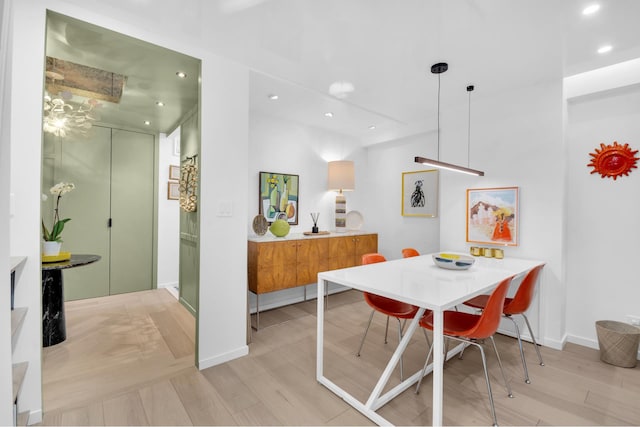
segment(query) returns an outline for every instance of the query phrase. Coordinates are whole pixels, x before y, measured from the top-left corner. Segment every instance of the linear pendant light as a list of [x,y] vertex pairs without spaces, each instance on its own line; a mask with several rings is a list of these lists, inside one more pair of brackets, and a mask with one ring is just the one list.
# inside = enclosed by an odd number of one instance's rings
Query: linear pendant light
[[[438,111],[437,142],[438,146],[437,153],[437,160],[435,160],[419,156],[414,157],[414,161],[421,164],[442,169],[478,176],[484,176],[484,172],[466,167],[443,162],[439,161],[440,143],[440,75],[448,70],[448,63],[438,63],[431,66],[431,72],[434,74],[438,74]],[[473,86],[468,86],[466,90],[470,93],[473,89]],[[469,152],[470,134],[470,123],[469,126],[468,150]],[[470,118],[470,95],[469,97],[469,120]]]

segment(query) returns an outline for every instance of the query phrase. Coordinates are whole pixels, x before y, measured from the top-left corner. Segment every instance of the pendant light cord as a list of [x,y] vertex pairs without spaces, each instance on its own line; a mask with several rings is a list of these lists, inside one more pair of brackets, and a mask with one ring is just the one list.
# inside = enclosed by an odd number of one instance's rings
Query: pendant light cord
[[440,79],[440,74],[438,74],[438,98],[437,119],[437,159],[439,162],[440,158],[439,154],[440,152],[440,84],[441,86]]
[[466,167],[470,167],[470,144],[471,114],[471,93],[474,89],[474,85],[468,85],[466,89],[467,89],[468,95],[468,151],[467,149],[468,166]]
[[468,154],[468,168],[470,164],[470,131],[471,125],[470,127],[471,113],[471,92],[472,91],[468,90]]

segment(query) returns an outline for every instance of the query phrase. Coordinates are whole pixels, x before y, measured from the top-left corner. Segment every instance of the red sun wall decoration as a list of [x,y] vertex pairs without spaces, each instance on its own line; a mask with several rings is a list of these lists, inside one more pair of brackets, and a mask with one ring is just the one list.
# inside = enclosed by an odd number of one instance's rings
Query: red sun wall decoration
[[639,150],[631,150],[627,144],[621,145],[614,141],[613,145],[600,144],[600,149],[595,148],[595,153],[588,153],[592,158],[590,163],[586,166],[595,168],[591,172],[591,174],[600,173],[602,178],[612,178],[616,180],[618,176],[628,176],[632,169],[637,168],[636,163],[638,159],[636,156]]

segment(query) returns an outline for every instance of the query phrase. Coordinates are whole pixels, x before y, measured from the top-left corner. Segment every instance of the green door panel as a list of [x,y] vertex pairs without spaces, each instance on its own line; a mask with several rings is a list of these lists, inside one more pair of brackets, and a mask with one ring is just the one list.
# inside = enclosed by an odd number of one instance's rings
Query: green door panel
[[111,232],[111,275],[110,294],[116,294],[152,289],[154,229],[153,215],[154,205],[154,139],[152,135],[112,129],[112,167],[111,210],[112,225]]
[[110,170],[111,132],[109,128],[95,127],[90,131],[90,138],[69,134],[65,137],[56,141],[60,148],[53,175],[55,184],[62,181],[75,183],[75,190],[63,196],[60,205],[60,218],[72,218],[66,225],[62,235],[63,243],[61,250],[81,254],[96,254],[102,257],[100,261],[87,266],[64,270],[64,289],[66,300],[73,300],[109,295],[109,235],[108,220],[109,216]]

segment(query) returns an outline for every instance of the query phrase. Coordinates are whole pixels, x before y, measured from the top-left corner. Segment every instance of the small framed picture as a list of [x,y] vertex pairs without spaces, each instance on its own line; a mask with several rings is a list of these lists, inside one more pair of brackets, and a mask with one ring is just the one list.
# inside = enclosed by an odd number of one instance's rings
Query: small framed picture
[[438,170],[422,170],[424,171],[406,172],[402,173],[402,208],[401,212],[402,216],[431,217],[436,217],[438,204]]
[[178,181],[180,178],[180,167],[177,165],[170,165],[169,168],[169,180],[173,180]]
[[180,182],[176,182],[168,181],[168,189],[167,198],[170,200],[178,200],[180,196],[179,183]]

